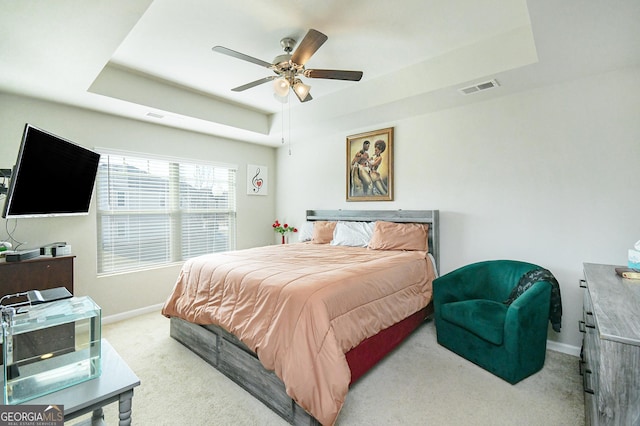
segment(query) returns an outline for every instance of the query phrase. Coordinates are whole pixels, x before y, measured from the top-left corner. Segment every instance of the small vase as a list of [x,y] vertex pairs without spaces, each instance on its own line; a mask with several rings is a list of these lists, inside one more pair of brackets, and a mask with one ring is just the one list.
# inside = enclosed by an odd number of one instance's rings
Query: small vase
[[282,244],[286,244],[285,237],[285,235],[282,235]]

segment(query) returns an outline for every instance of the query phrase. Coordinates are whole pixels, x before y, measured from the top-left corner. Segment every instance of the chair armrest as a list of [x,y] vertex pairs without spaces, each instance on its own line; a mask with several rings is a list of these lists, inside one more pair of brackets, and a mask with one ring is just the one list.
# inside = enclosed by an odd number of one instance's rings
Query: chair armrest
[[508,351],[512,353],[518,353],[520,345],[542,339],[546,340],[547,332],[547,326],[546,325],[549,320],[549,312],[551,289],[551,284],[547,281],[538,281],[531,287],[521,295],[510,305],[505,318],[505,328],[504,332],[505,340],[505,345]]

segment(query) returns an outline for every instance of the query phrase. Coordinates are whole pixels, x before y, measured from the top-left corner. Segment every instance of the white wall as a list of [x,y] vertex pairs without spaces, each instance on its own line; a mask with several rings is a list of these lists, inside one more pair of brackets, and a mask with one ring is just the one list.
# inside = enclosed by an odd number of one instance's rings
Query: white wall
[[[291,157],[285,147],[278,151],[277,215],[298,227],[303,221],[305,209],[439,209],[441,214],[441,274],[479,260],[505,258],[529,261],[551,270],[560,282],[564,311],[561,334],[549,331],[549,339],[561,346],[580,347],[581,336],[577,329],[582,307],[582,290],[578,287],[583,262],[626,264],[627,251],[640,237],[640,198],[637,191],[640,178],[640,69],[632,68],[534,90],[468,106],[438,112],[395,122],[384,122],[372,128],[355,128],[347,134],[326,129],[325,135],[293,144]],[[395,126],[395,200],[391,202],[345,202],[346,159],[346,135]]]
[[[24,126],[26,122],[90,148],[101,147],[234,164],[238,166],[237,227],[237,247],[242,248],[275,243],[271,225],[275,211],[274,185],[269,196],[246,196],[246,176],[247,164],[266,165],[270,172],[275,169],[275,149],[266,147],[231,141],[204,135],[27,98],[0,93],[0,168],[11,168],[15,163]],[[163,303],[175,283],[179,270],[179,265],[141,272],[122,274],[98,278],[96,271],[97,248],[95,206],[92,202],[92,210],[88,216],[78,217],[8,220],[0,219],[0,240],[6,239],[5,224],[11,229],[16,226],[14,236],[25,243],[23,248],[35,248],[54,241],[65,241],[71,244],[73,253],[76,257],[74,287],[76,295],[90,295],[103,308],[103,316],[111,316]],[[65,191],[64,182],[59,182],[53,177],[43,178],[43,185],[49,185],[52,191]],[[0,205],[4,205],[4,200],[0,196]]]

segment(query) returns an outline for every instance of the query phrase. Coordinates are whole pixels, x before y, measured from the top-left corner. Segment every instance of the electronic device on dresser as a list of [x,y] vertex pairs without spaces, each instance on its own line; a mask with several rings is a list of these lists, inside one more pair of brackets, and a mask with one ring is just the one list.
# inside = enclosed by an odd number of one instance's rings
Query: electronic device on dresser
[[16,163],[10,179],[10,183],[3,212],[3,218],[43,217],[52,216],[84,215],[88,213],[100,156],[95,152],[53,134],[26,123]]
[[64,242],[54,242],[56,243],[51,243],[41,247],[39,251],[39,255],[50,256],[54,257],[59,256],[71,255],[71,246]]

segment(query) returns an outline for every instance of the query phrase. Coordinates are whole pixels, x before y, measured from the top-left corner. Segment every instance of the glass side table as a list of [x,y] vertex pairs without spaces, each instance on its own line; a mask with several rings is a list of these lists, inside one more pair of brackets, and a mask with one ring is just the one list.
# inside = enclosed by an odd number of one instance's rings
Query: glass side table
[[4,384],[3,388],[4,404],[15,405],[97,377],[101,374],[101,309],[90,297],[73,297],[67,299],[36,305],[25,304],[1,306]]

